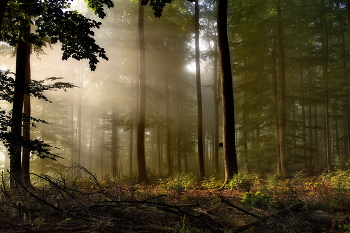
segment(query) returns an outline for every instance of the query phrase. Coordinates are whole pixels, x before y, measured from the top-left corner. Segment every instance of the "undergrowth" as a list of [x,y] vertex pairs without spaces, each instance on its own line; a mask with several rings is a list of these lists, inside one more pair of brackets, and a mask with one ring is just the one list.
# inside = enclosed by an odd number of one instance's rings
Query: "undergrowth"
[[[173,232],[209,232],[212,226],[208,227],[208,220],[202,222],[195,218],[193,213],[209,214],[225,221],[222,225],[213,224],[223,230],[249,220],[242,219],[242,211],[225,208],[220,198],[224,197],[238,207],[255,213],[259,215],[265,216],[298,203],[303,202],[305,210],[320,210],[333,214],[349,214],[350,204],[350,171],[339,169],[330,173],[324,173],[318,176],[307,176],[303,173],[299,173],[286,177],[271,175],[261,180],[258,174],[252,174],[245,172],[239,172],[222,190],[223,179],[212,176],[200,181],[192,174],[180,174],[174,177],[160,179],[152,185],[138,184],[134,181],[120,175],[113,177],[107,174],[100,180],[86,169],[80,166],[75,166],[67,169],[65,173],[54,176],[31,174],[34,189],[27,189],[18,184],[18,191],[9,190],[9,173],[2,173],[0,191],[0,221],[7,224],[6,228],[39,230],[48,232],[51,222],[56,222],[58,227],[75,227],[80,224],[87,225],[82,231],[92,226],[96,231],[103,229],[115,230],[119,227],[112,221],[128,221],[118,224],[125,227],[129,224],[141,224],[135,216],[146,214],[144,220],[161,227],[156,231]],[[282,228],[282,224],[289,224],[292,229],[305,226],[294,221],[281,221],[273,224]],[[348,223],[338,226],[345,232],[350,228]],[[313,228],[305,224],[306,229]],[[141,223],[150,227],[149,223]],[[7,219],[1,213],[6,213]],[[265,225],[269,227],[274,225]]]

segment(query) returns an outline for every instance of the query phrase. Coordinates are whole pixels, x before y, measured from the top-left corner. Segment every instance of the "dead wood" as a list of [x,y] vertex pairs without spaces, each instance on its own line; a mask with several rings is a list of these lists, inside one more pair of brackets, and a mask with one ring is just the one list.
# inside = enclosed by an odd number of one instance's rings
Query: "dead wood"
[[325,225],[332,229],[336,229],[339,225],[348,224],[350,223],[350,221],[349,217],[345,216],[336,216],[319,210],[317,211],[302,211],[293,213],[293,216],[297,218],[302,221],[307,221],[313,223],[317,223]]
[[232,207],[237,209],[242,212],[254,217],[259,219],[262,217],[260,216],[259,216],[243,209],[239,207],[238,206],[233,204],[224,198],[225,197],[220,196],[221,201]]
[[298,203],[294,205],[277,212],[267,216],[259,216],[255,214],[245,210],[236,205],[235,205],[224,198],[225,197],[220,196],[221,199],[223,203],[225,203],[230,206],[244,213],[254,217],[258,219],[257,220],[247,224],[234,231],[235,232],[241,232],[250,228],[261,224],[272,218],[274,218],[278,216],[281,217],[287,214],[291,213],[296,210],[298,210],[303,207],[303,203]]

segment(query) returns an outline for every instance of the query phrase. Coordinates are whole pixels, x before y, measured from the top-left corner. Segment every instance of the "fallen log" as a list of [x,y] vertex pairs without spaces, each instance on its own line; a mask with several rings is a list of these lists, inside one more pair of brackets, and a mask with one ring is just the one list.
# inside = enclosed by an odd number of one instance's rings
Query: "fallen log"
[[350,222],[350,221],[349,217],[345,216],[338,216],[332,215],[322,211],[303,211],[294,213],[292,215],[302,221],[307,221],[312,223],[316,223],[326,225],[332,230],[337,229],[340,225],[349,224]]

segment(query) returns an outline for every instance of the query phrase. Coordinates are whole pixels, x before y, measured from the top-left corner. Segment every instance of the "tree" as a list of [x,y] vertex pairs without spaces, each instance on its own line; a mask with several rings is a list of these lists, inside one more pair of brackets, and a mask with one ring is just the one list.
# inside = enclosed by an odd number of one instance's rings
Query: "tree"
[[284,49],[283,30],[281,21],[282,21],[281,11],[281,7],[278,1],[276,6],[277,14],[277,34],[279,61],[279,80],[278,111],[278,117],[279,123],[278,121],[279,133],[278,131],[279,139],[278,137],[279,145],[279,157],[280,161],[281,173],[284,174],[287,172],[286,137],[286,104],[285,81],[285,54]]
[[199,1],[195,1],[195,52],[196,62],[195,60],[196,66],[196,79],[197,101],[198,114],[197,131],[198,155],[199,165],[200,177],[202,180],[205,176],[204,161],[204,154],[203,133],[203,121],[202,98],[200,69],[200,61],[199,40],[200,29],[199,26],[200,26],[199,21]]
[[144,9],[142,6],[140,0],[139,5],[138,27],[138,31],[139,39],[138,37],[139,47],[139,90],[139,98],[138,111],[137,134],[137,150],[138,172],[138,183],[144,182],[148,182],[146,167],[145,150],[145,124],[146,102],[146,88],[145,75],[146,77],[145,68],[145,47],[144,24]]
[[217,23],[218,37],[219,57],[220,61],[221,83],[222,97],[223,119],[223,143],[225,170],[225,183],[229,181],[233,176],[233,175],[238,173],[237,156],[236,150],[235,135],[235,120],[233,92],[233,87],[231,65],[230,53],[228,41],[227,30],[227,16],[228,0],[223,0],[218,2]]
[[[26,87],[25,78],[26,61],[29,43],[39,48],[45,45],[45,39],[47,36],[52,44],[61,41],[63,53],[62,59],[66,60],[71,57],[78,60],[85,59],[89,60],[90,67],[91,71],[96,69],[96,64],[99,62],[98,57],[108,60],[106,55],[104,49],[98,46],[93,38],[94,33],[91,29],[100,27],[101,23],[95,21],[87,18],[75,11],[63,10],[69,8],[71,2],[63,0],[54,2],[36,1],[9,1],[4,3],[5,7],[1,13],[2,22],[0,34],[0,39],[5,42],[13,46],[17,46],[16,74],[12,115],[11,133],[19,142],[22,135],[22,124],[23,102]],[[16,180],[22,180],[21,162],[22,144],[17,142],[5,144],[9,147],[10,161],[10,170]],[[104,5],[111,8],[114,4],[109,0],[92,0],[88,2],[88,6],[101,18],[105,18]],[[35,25],[35,32],[29,32],[30,25]],[[34,20],[30,20],[33,16]]]

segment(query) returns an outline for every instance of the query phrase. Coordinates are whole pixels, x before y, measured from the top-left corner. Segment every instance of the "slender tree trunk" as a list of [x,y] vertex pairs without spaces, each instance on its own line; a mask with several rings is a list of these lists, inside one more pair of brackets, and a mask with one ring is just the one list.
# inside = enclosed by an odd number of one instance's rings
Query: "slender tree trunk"
[[201,83],[200,70],[200,60],[199,39],[199,32],[200,34],[199,27],[199,1],[195,1],[195,41],[196,73],[196,79],[197,101],[198,118],[197,129],[197,133],[198,153],[199,167],[200,177],[202,180],[205,176],[204,163],[204,154],[203,133],[203,126],[202,105]]
[[180,88],[181,84],[180,85],[181,80],[179,76],[176,80],[177,98],[177,110],[178,126],[177,145],[177,169],[179,174],[182,173],[182,163],[181,165],[182,157],[182,115],[182,107],[181,92]]
[[138,172],[138,177],[137,182],[139,183],[144,182],[149,183],[146,170],[145,147],[145,120],[146,102],[146,98],[145,67],[145,49],[144,26],[144,8],[141,4],[141,1],[139,1],[139,12],[138,25],[138,29],[139,41],[138,39],[139,47],[139,103],[137,129],[137,150]]
[[225,170],[225,183],[229,181],[233,176],[233,175],[238,173],[237,156],[236,152],[235,131],[234,97],[233,96],[233,82],[232,77],[230,57],[230,53],[228,41],[227,28],[227,16],[228,0],[218,0],[218,6],[217,23],[219,52],[221,75],[222,102],[223,112],[223,143]]
[[218,44],[217,45],[217,40],[215,40],[214,51],[214,65],[213,63],[214,69],[214,85],[213,83],[214,89],[214,103],[215,107],[214,114],[214,141],[213,139],[214,147],[214,168],[216,173],[220,173],[219,162],[219,115],[220,95],[220,82],[218,82],[218,69],[217,71],[218,65],[218,52],[217,48]]
[[92,166],[93,149],[93,144],[94,128],[94,124],[95,118],[94,109],[92,109],[91,115],[90,130],[89,147],[89,158],[88,167],[91,172]]
[[165,95],[165,99],[166,119],[166,139],[167,137],[166,144],[166,150],[167,164],[168,176],[172,176],[173,174],[173,164],[171,152],[171,140],[172,142],[171,135],[171,131],[170,112],[170,105],[169,84],[169,77],[167,76],[164,81]]
[[328,71],[329,50],[328,40],[329,42],[328,34],[326,18],[325,5],[324,0],[322,0],[323,15],[322,16],[322,25],[324,30],[323,33],[323,41],[322,45],[323,55],[323,74],[325,85],[324,109],[324,143],[325,147],[326,163],[326,167],[328,171],[328,173],[331,169],[331,165],[330,144],[330,139],[329,118],[329,92]]
[[[350,138],[349,140],[350,132],[350,112],[349,99],[350,97],[349,92],[350,91],[346,90],[346,99],[345,103],[347,103],[346,106],[346,119],[343,121],[346,121],[344,129],[345,138],[344,147],[345,152],[344,154],[345,160],[346,162],[349,158],[350,144]],[[348,49],[347,54],[349,54],[350,52],[350,0],[347,0],[346,3],[346,22],[347,28],[348,44],[347,42]],[[350,84],[349,83],[349,79],[347,75],[346,77],[346,85]],[[346,63],[345,66],[346,68]]]
[[[305,112],[306,107],[304,103],[301,107],[302,107],[302,135],[303,147],[302,151],[304,167],[307,168],[309,167],[308,163],[307,146],[307,141],[306,124],[306,110]],[[301,72],[301,76],[302,94],[302,99],[305,99],[304,83],[303,72]]]
[[[134,122],[135,122],[134,118],[134,114],[131,115],[131,128],[129,134],[129,176],[132,177],[133,169],[133,163],[134,155],[133,157],[134,141]],[[134,108],[132,106],[131,110],[132,114],[134,111]]]
[[158,165],[157,163],[158,169],[158,173],[161,177],[163,174],[163,172],[161,168],[162,162],[162,148],[161,144],[162,146],[161,133],[161,128],[160,124],[158,124],[157,129],[157,151]]
[[[24,98],[24,113],[26,117],[26,118],[23,122],[23,135],[26,139],[30,140],[30,124],[31,108],[30,93],[25,93]],[[30,174],[30,153],[27,149],[23,148],[22,162],[23,182],[26,187],[31,187]],[[30,58],[31,47],[30,44],[26,44],[26,48],[27,50],[26,55],[26,59],[25,82],[27,87],[29,87],[31,82]]]
[[[319,151],[318,147],[319,149],[321,146],[320,144],[319,146],[319,141],[318,126],[319,128],[318,123],[318,110],[317,105],[314,105],[314,123],[315,127],[314,125],[315,135],[315,143],[316,153],[315,162],[318,167],[320,164],[319,159],[320,161]],[[323,163],[322,166],[323,168]]]
[[[308,156],[310,160],[310,167],[313,168],[314,168],[314,151],[313,153],[314,147],[314,138],[313,133],[312,114],[312,105],[310,102],[308,105],[308,123],[309,131],[308,129],[309,139],[309,144],[308,142],[309,147],[310,147]],[[308,73],[308,81],[310,85],[312,82],[311,70],[309,70]],[[310,89],[308,93],[308,98],[312,99],[312,94]]]
[[111,150],[111,168],[112,176],[115,180],[117,178],[118,170],[118,135],[117,116],[116,109],[117,108],[113,107],[112,112],[112,131]]
[[[46,140],[46,127],[44,123],[41,128],[41,140],[44,141]],[[41,174],[45,174],[45,165],[46,161],[45,159],[41,159],[40,162],[40,170]],[[42,108],[41,119],[46,119],[46,101],[42,103]]]
[[273,42],[272,55],[272,75],[271,73],[272,79],[273,99],[273,108],[277,111],[275,115],[275,124],[276,144],[277,164],[277,170],[279,174],[281,173],[281,169],[280,152],[280,136],[279,131],[280,133],[279,126],[279,116],[278,111],[279,113],[278,98],[278,89],[277,74],[277,70],[276,65],[277,67],[276,60],[277,60],[276,55],[276,40],[275,38]]
[[76,152],[75,147],[75,128],[74,111],[74,100],[72,100],[71,105],[71,140],[72,138],[71,145],[71,164],[74,164],[76,162],[75,159]]
[[101,135],[100,152],[100,168],[101,180],[105,174],[104,171],[105,170],[104,163],[105,149],[104,151],[105,137],[105,132],[104,127],[105,121],[106,120],[102,119],[101,130]]
[[83,78],[81,74],[80,75],[80,81],[81,87],[79,90],[79,97],[77,121],[77,137],[78,135],[77,142],[77,162],[78,164],[82,164],[81,158],[82,150],[82,99],[84,84]]
[[283,35],[282,22],[281,9],[278,3],[276,7],[278,20],[277,21],[277,36],[278,40],[279,62],[279,94],[278,98],[279,106],[279,144],[280,148],[279,150],[279,154],[281,166],[281,174],[285,174],[287,171],[287,167],[288,163],[287,162],[286,139],[286,104],[285,81],[285,59],[284,46]]
[[[21,158],[22,152],[22,146],[18,143],[22,135],[22,120],[23,106],[25,83],[26,70],[27,48],[27,44],[20,38],[17,46],[16,63],[16,75],[15,82],[14,97],[12,113],[12,123],[11,132],[16,139],[12,142],[9,148],[10,162],[10,171],[14,177],[18,180],[22,180]],[[11,189],[15,188],[14,179],[11,179]]]

